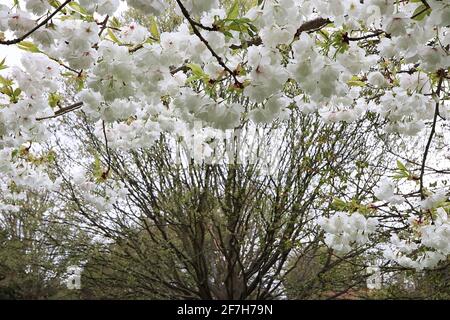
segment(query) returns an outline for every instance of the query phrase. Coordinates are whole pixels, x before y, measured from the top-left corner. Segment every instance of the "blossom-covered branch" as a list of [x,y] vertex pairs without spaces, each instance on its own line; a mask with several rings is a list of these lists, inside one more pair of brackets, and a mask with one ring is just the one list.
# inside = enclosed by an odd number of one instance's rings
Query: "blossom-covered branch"
[[60,5],[49,15],[33,28],[21,36],[17,38],[10,40],[0,40],[0,44],[3,45],[9,45],[16,44],[24,40],[34,33],[35,31],[39,29],[43,26],[45,25],[56,15],[67,5],[71,2],[73,1],[71,0],[66,0]]

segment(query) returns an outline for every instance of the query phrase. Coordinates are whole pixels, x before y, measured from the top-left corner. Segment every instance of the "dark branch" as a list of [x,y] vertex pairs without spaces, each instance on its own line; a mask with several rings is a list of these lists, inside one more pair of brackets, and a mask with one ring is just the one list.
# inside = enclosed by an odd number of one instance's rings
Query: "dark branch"
[[106,179],[111,169],[111,156],[109,148],[108,141],[107,137],[105,123],[103,119],[102,122],[102,128],[105,142],[105,146],[107,155],[107,164],[108,166],[105,172],[102,173],[102,177],[105,179]]
[[84,102],[78,102],[71,105],[60,109],[56,111],[54,115],[45,117],[37,118],[35,119],[38,121],[55,118],[59,116],[63,115],[67,113],[78,109],[82,107],[83,103]]
[[184,16],[188,21],[192,28],[194,33],[205,45],[218,62],[234,79],[236,84],[238,85],[242,85],[240,81],[237,78],[235,72],[234,72],[225,64],[223,60],[213,49],[208,42],[202,35],[197,28],[196,22],[192,20],[192,19],[189,14],[189,13],[180,0],[176,0]]
[[348,43],[350,41],[358,41],[366,39],[373,37],[376,37],[384,33],[384,31],[380,30],[379,30],[369,34],[358,37],[349,37],[347,33],[346,32],[343,36],[343,41]]
[[60,11],[69,3],[73,0],[66,0],[65,2],[61,4],[58,8],[45,19],[40,23],[37,25],[32,29],[23,35],[17,38],[12,40],[0,41],[0,44],[5,45],[10,45],[18,43],[22,41],[28,37],[37,30],[43,26],[49,21]]
[[[302,32],[306,32],[313,31],[317,30],[332,22],[332,21],[327,18],[317,18],[310,21],[308,21],[302,24],[297,30],[294,36],[294,39],[299,37]],[[249,47],[253,45],[258,46],[262,44],[262,39],[259,37],[255,37],[245,43],[245,48],[246,47]],[[235,49],[242,49],[244,46],[242,45],[233,45],[229,47],[234,50]]]
[[101,27],[101,28],[98,35],[100,36],[98,37],[100,37],[107,27],[107,24],[109,19],[109,15],[107,15],[103,21],[97,24],[102,26]]
[[295,34],[295,38],[299,37],[302,32],[305,32],[318,29],[332,22],[332,21],[327,18],[322,18],[320,17],[313,20],[303,23],[297,30]]
[[[439,101],[437,101],[435,105],[435,110],[431,130],[425,149],[423,156],[420,173],[420,186],[419,191],[422,201],[425,197],[425,195],[423,191],[423,180],[425,169],[426,162],[430,147],[432,142],[439,113]],[[445,71],[443,70],[439,70],[438,72],[439,76],[439,80],[435,95],[438,99],[442,88],[443,79],[445,75]]]

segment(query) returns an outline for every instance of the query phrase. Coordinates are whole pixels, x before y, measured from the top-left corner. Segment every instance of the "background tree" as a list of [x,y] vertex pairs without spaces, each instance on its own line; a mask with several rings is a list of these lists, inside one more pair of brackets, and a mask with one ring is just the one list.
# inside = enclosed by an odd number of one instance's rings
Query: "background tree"
[[77,297],[67,289],[65,281],[67,277],[67,267],[71,265],[79,265],[79,258],[72,250],[75,244],[88,239],[83,238],[82,231],[71,226],[69,215],[64,215],[54,210],[55,203],[51,194],[27,191],[21,193],[23,198],[7,201],[12,207],[8,210],[0,211],[0,299],[48,299]]
[[[263,299],[280,297],[284,293],[283,280],[288,273],[287,263],[294,253],[304,255],[321,247],[322,235],[313,222],[320,215],[327,214],[335,198],[341,195],[349,196],[357,202],[377,180],[382,172],[368,165],[371,158],[381,162],[382,155],[375,153],[379,147],[367,139],[374,125],[363,119],[358,125],[326,124],[315,116],[298,114],[295,118],[269,126],[258,126],[252,134],[250,123],[239,129],[241,134],[234,136],[216,149],[215,153],[231,149],[232,159],[219,158],[218,163],[196,162],[182,145],[168,139],[160,139],[154,147],[127,152],[112,150],[93,133],[95,129],[80,117],[76,120],[78,131],[72,132],[74,141],[78,139],[81,150],[64,152],[65,158],[58,157],[56,169],[59,176],[65,177],[67,193],[61,194],[63,203],[73,203],[79,213],[80,226],[87,225],[91,231],[113,243],[102,249],[109,264],[94,268],[92,260],[90,269],[103,270],[106,282],[118,283],[108,277],[123,273],[132,281],[122,281],[120,288],[129,284],[129,292],[135,286],[147,289],[144,295],[175,298]],[[95,192],[108,193],[108,184],[120,183],[127,193],[104,212],[91,207],[92,203],[82,190],[71,184],[63,163],[85,162],[93,179],[102,182]],[[237,156],[251,139],[261,155],[252,162],[237,163]],[[93,149],[92,162],[80,160],[79,154],[89,154]],[[356,177],[345,173],[357,171]]]

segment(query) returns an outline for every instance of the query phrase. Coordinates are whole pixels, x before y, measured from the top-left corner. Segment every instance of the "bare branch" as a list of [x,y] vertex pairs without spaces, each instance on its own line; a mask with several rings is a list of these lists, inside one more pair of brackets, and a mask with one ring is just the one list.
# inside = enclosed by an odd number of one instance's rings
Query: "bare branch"
[[[431,130],[425,149],[423,156],[420,173],[420,186],[419,190],[421,197],[421,199],[425,199],[425,195],[423,191],[423,181],[425,169],[426,162],[429,151],[434,134],[437,121],[437,118],[439,114],[439,101],[437,101],[435,105],[435,110]],[[438,99],[442,88],[443,79],[445,75],[445,71],[443,70],[439,70],[438,72],[439,76],[439,80],[436,92],[435,91],[435,95]]]
[[43,120],[55,118],[59,116],[63,115],[67,113],[78,109],[82,107],[83,103],[84,102],[78,102],[60,109],[56,111],[54,115],[45,117],[36,118],[37,121],[41,121]]

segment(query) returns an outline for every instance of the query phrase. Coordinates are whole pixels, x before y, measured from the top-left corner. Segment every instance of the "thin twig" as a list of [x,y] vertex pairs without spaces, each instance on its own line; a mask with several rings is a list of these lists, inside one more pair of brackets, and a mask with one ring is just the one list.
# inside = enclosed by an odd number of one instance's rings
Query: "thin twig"
[[205,45],[221,66],[234,78],[236,86],[237,85],[242,86],[242,84],[237,78],[236,74],[225,64],[223,60],[213,49],[208,42],[202,35],[197,28],[196,22],[192,20],[192,19],[189,14],[189,13],[180,0],[176,0],[183,14],[188,21],[192,28],[194,33]]
[[378,30],[370,34],[365,35],[358,37],[349,37],[347,33],[344,34],[343,37],[344,42],[354,41],[358,41],[378,36],[384,33],[384,31],[380,30]]
[[102,174],[105,177],[102,177],[106,179],[107,176],[110,171],[111,167],[111,157],[108,142],[106,131],[105,124],[104,120],[102,120],[102,127],[105,143],[105,147],[106,149],[108,166],[106,171]]
[[[426,162],[429,151],[434,134],[438,116],[439,112],[439,101],[437,101],[435,105],[435,110],[431,130],[425,149],[423,156],[420,173],[420,185],[419,190],[421,197],[422,200],[425,199],[425,195],[423,191],[423,180],[425,169]],[[442,84],[444,76],[444,70],[439,70],[438,72],[439,76],[439,80],[436,92],[435,91],[435,95],[439,100],[439,96],[442,88]]]
[[109,15],[106,15],[105,19],[101,22],[98,24],[101,25],[101,28],[98,35],[100,37],[105,30],[106,29],[109,18]]
[[[315,31],[319,30],[323,27],[332,22],[332,21],[327,18],[317,18],[312,20],[304,22],[297,30],[294,36],[294,39],[297,39],[300,35],[300,34],[304,32]],[[244,43],[244,45],[231,45],[230,48],[234,50],[237,49],[241,49],[245,46],[246,47],[254,46],[258,46],[262,44],[262,40],[259,36],[251,39]]]
[[48,55],[49,59],[50,59],[56,62],[61,66],[70,71],[76,73],[80,77],[83,71],[83,70],[78,71],[78,70],[72,68],[62,62],[59,59],[49,56]]

